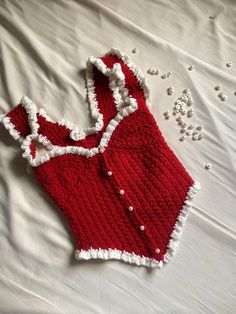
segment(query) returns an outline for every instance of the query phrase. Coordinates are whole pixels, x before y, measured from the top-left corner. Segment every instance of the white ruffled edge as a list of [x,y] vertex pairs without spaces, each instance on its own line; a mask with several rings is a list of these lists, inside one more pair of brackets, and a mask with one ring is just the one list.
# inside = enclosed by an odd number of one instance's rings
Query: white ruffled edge
[[[68,121],[62,120],[58,121],[59,124],[64,125],[71,130],[71,138],[75,140],[83,139],[86,135],[98,132],[103,128],[103,116],[99,111],[98,104],[96,99],[93,76],[93,64],[105,75],[109,77],[109,86],[113,92],[113,95],[118,112],[115,118],[111,119],[104,132],[98,147],[88,148],[73,146],[59,147],[61,146],[54,145],[45,137],[39,134],[38,133],[39,125],[37,121],[37,110],[36,106],[30,98],[26,96],[22,96],[20,103],[26,110],[28,117],[29,124],[31,128],[31,133],[24,139],[21,138],[19,133],[6,115],[2,115],[2,120],[6,128],[10,130],[14,138],[20,140],[23,152],[22,156],[27,159],[29,163],[32,167],[36,167],[46,162],[52,158],[61,155],[69,153],[86,156],[87,158],[92,157],[99,153],[103,153],[108,144],[112,134],[123,118],[129,115],[139,108],[138,107],[136,100],[128,95],[128,91],[125,87],[125,77],[119,63],[115,63],[112,68],[108,68],[100,58],[90,56],[87,62],[87,88],[91,114],[97,121],[94,127],[88,128],[80,131],[76,126]],[[112,48],[107,54],[113,54],[122,60],[131,69],[138,80],[143,90],[148,103],[150,102],[149,91],[146,85],[144,77],[140,69],[131,62],[128,56],[121,52],[116,48]],[[49,151],[40,156],[32,157],[30,147],[32,140],[42,143]],[[41,110],[40,114],[46,116]],[[52,121],[49,117],[48,121]]]
[[122,251],[115,249],[93,249],[92,247],[88,250],[75,250],[75,258],[78,260],[85,260],[96,259],[109,260],[113,259],[122,261],[140,266],[144,266],[152,268],[162,268],[164,264],[168,263],[176,254],[178,245],[183,231],[184,226],[190,210],[192,206],[191,202],[196,194],[201,188],[200,183],[196,181],[189,189],[187,193],[186,199],[178,217],[171,235],[167,251],[164,255],[164,259],[159,261],[155,259],[137,255],[134,253],[130,253],[126,251]]

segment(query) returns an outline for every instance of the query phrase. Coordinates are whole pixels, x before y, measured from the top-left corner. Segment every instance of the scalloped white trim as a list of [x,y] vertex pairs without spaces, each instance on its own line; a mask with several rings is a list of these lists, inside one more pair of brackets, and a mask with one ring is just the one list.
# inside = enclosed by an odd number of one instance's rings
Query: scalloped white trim
[[20,134],[16,129],[14,124],[10,122],[12,121],[10,119],[6,114],[1,114],[0,117],[0,123],[4,123],[3,124],[5,127],[9,132],[15,140],[19,140],[21,143],[23,140],[23,139],[20,135]]
[[100,249],[95,249],[91,248],[87,251],[83,250],[76,250],[75,253],[75,258],[78,260],[100,259],[105,260],[112,260],[110,259],[120,260],[128,263],[135,264],[139,266],[145,266],[154,268],[155,267],[162,268],[163,264],[163,262],[162,261],[158,261],[155,259],[137,255],[134,253],[130,253],[125,251],[121,251],[116,249],[107,249],[109,250],[98,248]]
[[[31,166],[36,167],[46,162],[56,156],[71,153],[86,156],[87,158],[92,157],[99,153],[103,153],[108,144],[112,134],[123,118],[129,115],[136,110],[138,107],[136,100],[130,96],[127,88],[125,88],[125,77],[123,72],[119,63],[115,63],[112,68],[108,68],[100,58],[90,56],[87,62],[87,88],[88,98],[90,106],[91,114],[96,121],[95,126],[80,131],[73,123],[65,120],[61,120],[56,123],[64,125],[71,131],[70,135],[72,139],[77,140],[85,138],[89,134],[95,133],[101,130],[103,126],[103,116],[99,111],[98,104],[96,99],[93,76],[93,66],[96,66],[99,71],[100,71],[109,78],[109,86],[113,92],[114,99],[118,112],[116,116],[109,122],[98,146],[89,149],[84,147],[72,146],[61,147],[52,144],[49,140],[38,133],[39,125],[37,121],[37,114],[38,112],[48,120],[53,122],[52,119],[48,118],[44,110],[37,110],[36,106],[30,98],[26,96],[22,96],[20,103],[26,110],[28,116],[29,124],[31,128],[31,133],[24,139],[20,138],[22,143],[21,147],[23,151],[22,156],[27,159]],[[146,85],[144,77],[140,69],[131,62],[128,56],[122,53],[117,49],[113,48],[106,54],[114,54],[126,64],[130,67],[144,91],[147,102],[150,102],[149,91]],[[41,142],[49,151],[35,158],[34,159],[31,155],[30,145],[33,140]],[[8,129],[12,129],[11,133],[16,140],[19,135],[9,118],[3,122]]]
[[169,242],[167,251],[164,256],[164,262],[166,263],[170,261],[176,254],[178,245],[183,231],[184,226],[191,208],[192,206],[192,202],[191,202],[194,198],[196,194],[201,188],[201,186],[199,182],[195,181],[193,185],[190,188],[187,194],[186,199],[183,206],[181,211],[177,218],[176,223],[172,232],[170,241]]
[[113,259],[122,261],[140,266],[144,266],[154,268],[162,268],[165,263],[167,263],[176,255],[177,249],[187,217],[190,210],[192,206],[191,202],[196,194],[201,188],[200,183],[196,181],[189,189],[184,204],[180,213],[178,217],[170,238],[167,251],[164,256],[163,260],[159,261],[155,259],[137,255],[134,253],[130,253],[126,251],[122,251],[115,249],[93,249],[92,247],[88,250],[75,250],[75,258],[78,260],[83,260],[96,259],[109,260]]

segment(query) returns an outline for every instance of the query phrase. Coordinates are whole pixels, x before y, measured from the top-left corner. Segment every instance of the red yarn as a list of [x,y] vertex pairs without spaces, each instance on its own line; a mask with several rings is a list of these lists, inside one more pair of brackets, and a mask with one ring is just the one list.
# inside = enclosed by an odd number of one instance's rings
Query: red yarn
[[[179,160],[167,144],[162,135],[154,117],[148,107],[140,83],[130,68],[117,56],[110,54],[101,59],[111,69],[115,63],[119,63],[125,76],[125,87],[129,90],[129,95],[137,100],[138,109],[123,119],[112,134],[108,145],[103,153],[99,153],[89,158],[76,154],[65,154],[57,156],[38,166],[32,168],[35,175],[45,190],[52,198],[66,217],[76,242],[76,250],[100,249],[105,250],[112,249],[162,261],[167,251],[171,235],[190,188],[194,182]],[[75,141],[70,138],[70,130],[65,126],[49,121],[37,112],[39,128],[38,133],[43,135],[54,145],[65,147],[69,145],[80,146],[87,148],[97,147],[104,132],[110,120],[117,114],[117,110],[107,77],[102,74],[98,69],[94,68],[95,91],[100,111],[103,115],[103,128],[95,134],[87,135],[85,139]],[[25,110],[20,104],[7,114],[11,121],[22,137],[31,133],[26,117]],[[33,142],[30,147],[34,158]],[[125,190],[123,196],[119,193],[121,189]],[[128,210],[129,205],[133,207],[133,211]],[[141,231],[139,226],[144,226],[145,230]],[[112,171],[112,175],[108,176],[108,171]]]

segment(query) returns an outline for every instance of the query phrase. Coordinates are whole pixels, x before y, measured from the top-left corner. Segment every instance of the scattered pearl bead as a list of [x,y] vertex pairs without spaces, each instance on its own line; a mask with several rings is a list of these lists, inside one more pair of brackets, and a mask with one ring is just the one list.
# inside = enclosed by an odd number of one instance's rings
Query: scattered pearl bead
[[167,90],[167,94],[170,95],[172,95],[174,91],[173,87],[169,87]]
[[191,130],[187,130],[186,133],[187,137],[188,136],[192,135],[192,131]]
[[194,103],[192,99],[189,99],[187,102],[187,106],[192,106]]
[[145,228],[142,224],[140,227],[141,232],[142,231],[146,230],[145,229]]
[[225,95],[224,94],[221,98],[221,101],[223,101],[227,100],[227,96]]
[[180,131],[180,133],[185,133],[186,131],[185,127],[184,129],[183,127]]
[[189,130],[193,130],[194,129],[194,125],[190,124],[188,127]]
[[156,248],[155,251],[158,255],[160,253],[160,249],[158,248]]
[[112,176],[112,171],[108,171],[107,174],[108,176]]
[[230,61],[231,62],[227,62],[226,65],[227,67],[231,67],[232,66],[232,62]]
[[210,170],[212,166],[209,162],[208,164],[205,165],[205,169]]
[[189,89],[185,89],[184,91],[183,89],[183,94],[185,94],[190,93],[191,94]]
[[175,107],[175,109],[180,109],[180,105],[178,104],[176,104]]
[[182,141],[186,140],[185,139],[185,136],[181,136],[179,140]]
[[123,189],[122,188],[119,192],[120,195],[124,195],[124,193],[125,193]]
[[201,134],[198,135],[198,140],[201,140],[205,137]]
[[135,47],[132,51],[133,53],[137,53],[138,51],[137,47],[136,49]]
[[197,129],[199,131],[200,131],[204,128],[202,127],[204,126],[201,125],[197,126],[196,130]]
[[198,135],[196,134],[194,135],[193,136],[193,140],[198,140]]
[[128,209],[131,213],[133,210],[133,206],[129,206]]
[[192,64],[191,66],[189,66],[188,70],[191,71],[195,68],[194,67]]
[[159,74],[159,70],[158,69],[154,70],[156,69],[148,69],[147,72],[148,74],[153,75],[158,75]]
[[221,86],[220,85],[216,85],[218,86],[215,86],[215,90],[217,91],[220,90]]
[[186,115],[186,110],[181,110],[181,114],[184,115]]

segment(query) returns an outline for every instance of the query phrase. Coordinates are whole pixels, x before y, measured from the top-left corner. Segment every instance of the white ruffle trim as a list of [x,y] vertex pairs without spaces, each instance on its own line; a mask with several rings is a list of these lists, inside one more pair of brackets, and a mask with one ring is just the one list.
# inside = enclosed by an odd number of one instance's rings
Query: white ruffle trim
[[[93,75],[93,66],[96,66],[99,71],[100,71],[109,78],[109,87],[111,88],[118,113],[108,124],[99,144],[98,147],[88,148],[73,146],[62,147],[54,145],[46,138],[38,133],[39,125],[37,121],[37,114],[38,112],[51,122],[52,120],[46,116],[44,110],[37,110],[36,106],[31,99],[26,96],[22,96],[20,103],[25,109],[27,113],[29,124],[31,128],[31,133],[25,139],[21,138],[19,133],[6,115],[1,115],[1,120],[12,136],[23,144],[21,146],[23,152],[22,156],[27,159],[30,165],[34,167],[38,166],[48,161],[53,157],[69,153],[91,157],[99,153],[103,153],[108,144],[112,134],[123,118],[129,115],[136,110],[138,107],[136,100],[129,95],[129,91],[125,86],[125,77],[123,72],[119,63],[115,63],[112,68],[108,68],[100,58],[94,57],[89,57],[87,64],[87,69],[86,73],[88,98],[92,117],[97,121],[93,127],[80,130],[71,122],[64,120],[57,121],[58,124],[65,125],[70,131],[70,137],[76,141],[84,138],[89,134],[95,133],[101,130],[103,126],[103,116],[100,112],[96,98]],[[126,64],[133,72],[142,87],[148,104],[150,105],[149,91],[142,73],[141,70],[130,61],[129,57],[124,54],[117,49],[113,48],[106,54],[114,54]],[[49,151],[33,158],[31,155],[30,145],[33,140],[42,143]]]
[[116,260],[120,260],[128,263],[135,264],[139,266],[145,266],[153,268],[157,267],[162,269],[163,263],[162,261],[158,261],[155,259],[137,255],[134,253],[130,253],[125,251],[121,251],[116,249],[95,249],[91,248],[87,251],[83,250],[76,250],[75,253],[75,258],[78,260],[100,259],[107,260],[115,259]]
[[191,202],[198,191],[201,187],[199,182],[195,182],[190,188],[188,192],[185,200],[184,205],[178,217],[172,233],[171,238],[169,242],[167,251],[164,256],[163,260],[159,261],[155,259],[137,255],[134,253],[130,253],[126,251],[122,251],[115,249],[93,249],[92,247],[88,250],[75,250],[75,258],[78,260],[82,260],[97,259],[108,260],[113,259],[122,261],[140,266],[144,266],[154,268],[162,268],[164,264],[169,262],[176,254],[177,248],[187,217],[192,205]]
[[192,201],[196,195],[197,191],[201,189],[201,186],[199,182],[195,181],[193,185],[190,188],[187,194],[186,199],[183,206],[181,211],[177,218],[177,220],[171,235],[171,238],[169,242],[167,251],[164,256],[164,262],[166,263],[170,261],[176,254],[177,249],[182,233],[184,226],[190,210],[192,206]]
[[19,140],[21,143],[23,140],[23,138],[21,137],[19,132],[15,129],[15,125],[12,123],[11,122],[9,117],[5,114],[1,114],[0,117],[0,123],[4,123],[3,124],[7,130],[8,130],[11,135],[15,140]]

